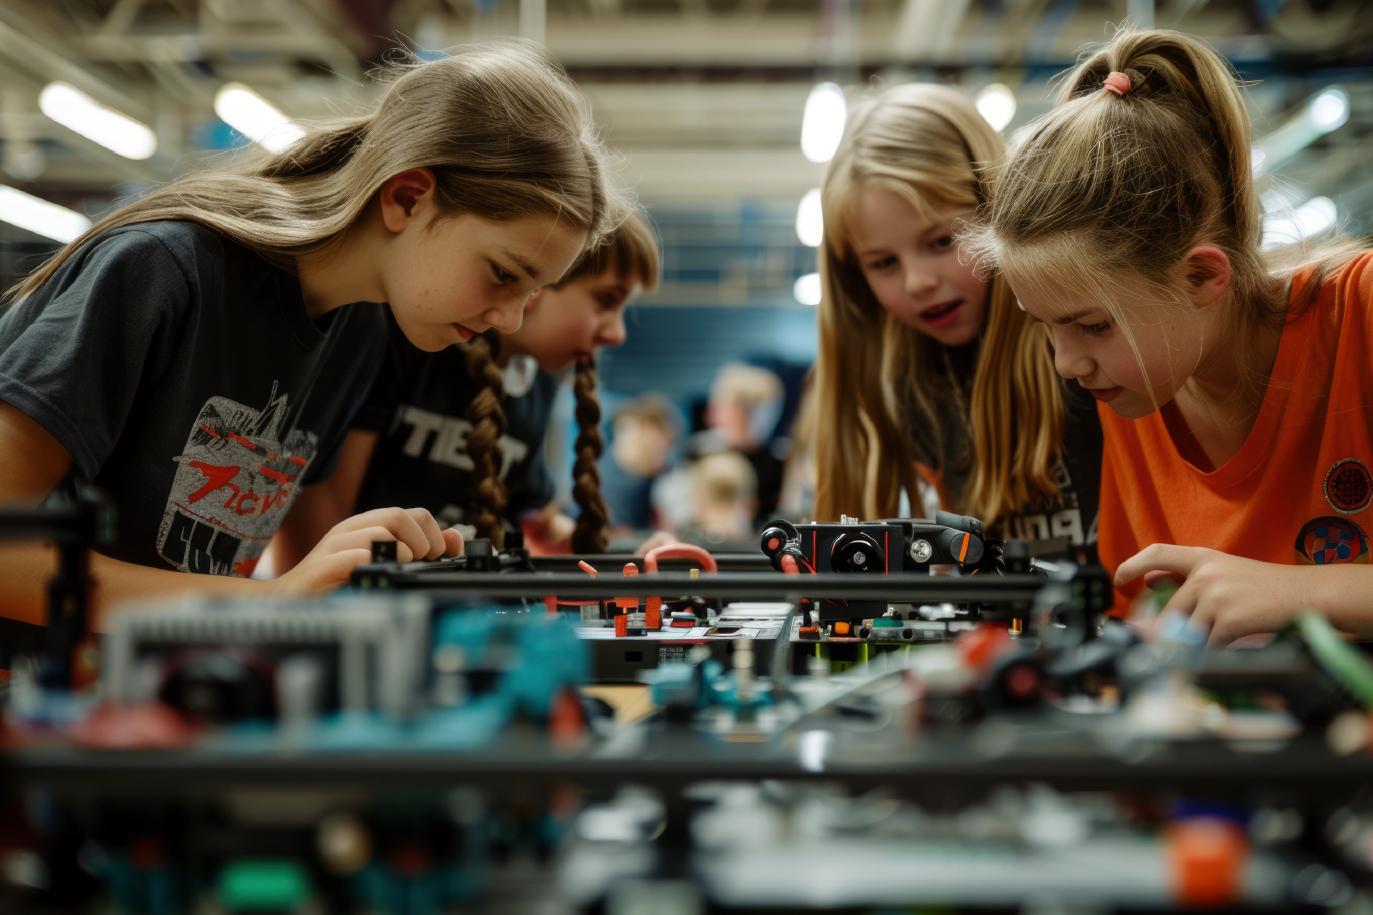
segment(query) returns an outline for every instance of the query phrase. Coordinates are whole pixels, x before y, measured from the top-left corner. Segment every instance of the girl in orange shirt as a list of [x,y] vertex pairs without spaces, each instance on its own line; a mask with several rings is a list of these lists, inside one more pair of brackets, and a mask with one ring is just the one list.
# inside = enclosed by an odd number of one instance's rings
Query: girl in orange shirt
[[1250,125],[1234,71],[1204,42],[1175,32],[1125,30],[1073,70],[1058,105],[1026,130],[1011,151],[982,224],[968,241],[985,263],[1003,271],[1025,312],[1044,323],[1053,344],[1057,371],[1097,397],[1105,440],[1099,530],[1101,560],[1115,571],[1120,603],[1163,577],[1181,582],[1169,605],[1210,629],[1212,644],[1279,628],[1303,610],[1315,609],[1349,630],[1373,623],[1373,582],[1368,536],[1373,515],[1373,374],[1366,355],[1373,340],[1373,254],[1345,248],[1286,271],[1260,249],[1261,209],[1251,175]]

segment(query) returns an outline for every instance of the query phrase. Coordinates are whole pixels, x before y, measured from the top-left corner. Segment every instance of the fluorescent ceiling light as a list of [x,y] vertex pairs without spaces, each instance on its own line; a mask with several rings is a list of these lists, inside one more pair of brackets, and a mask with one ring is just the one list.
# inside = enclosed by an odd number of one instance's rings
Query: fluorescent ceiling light
[[1309,99],[1297,113],[1255,144],[1254,161],[1256,175],[1271,172],[1320,137],[1343,126],[1349,120],[1350,108],[1347,92],[1338,86],[1329,86]]
[[100,103],[87,94],[64,82],[51,82],[42,89],[39,96],[39,106],[44,115],[73,131],[129,159],[142,160],[152,157],[157,147],[156,136],[148,126]]
[[1348,120],[1350,111],[1348,96],[1341,88],[1332,86],[1315,95],[1307,105],[1307,115],[1313,127],[1322,133],[1328,133],[1344,125]]
[[74,240],[90,227],[91,221],[80,213],[7,186],[0,185],[0,219],[31,232],[65,243]]
[[816,188],[806,192],[799,203],[796,220],[796,233],[801,242],[810,247],[819,247],[823,239],[823,220],[820,189]]
[[1337,207],[1330,198],[1319,195],[1292,209],[1265,216],[1263,224],[1264,230],[1261,247],[1266,250],[1300,242],[1317,236],[1334,228],[1337,220]]
[[246,85],[230,82],[220,88],[215,97],[214,106],[217,115],[237,131],[272,152],[281,152],[304,136],[304,130],[289,119],[279,110]]
[[999,83],[992,83],[982,89],[976,97],[976,107],[985,120],[999,133],[1013,120],[1017,110],[1017,103],[1013,91],[1008,87]]
[[818,306],[821,299],[821,285],[819,273],[811,273],[802,276],[795,281],[793,292],[795,298],[800,304],[810,306]]
[[833,156],[842,136],[846,117],[846,102],[842,89],[834,83],[827,82],[816,85],[811,91],[805,105],[801,135],[801,150],[810,162],[821,163],[828,162]]

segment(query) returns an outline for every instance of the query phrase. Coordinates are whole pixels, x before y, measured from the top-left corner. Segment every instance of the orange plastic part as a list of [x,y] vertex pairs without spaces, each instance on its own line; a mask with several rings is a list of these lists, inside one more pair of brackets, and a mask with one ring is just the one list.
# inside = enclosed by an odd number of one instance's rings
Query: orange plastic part
[[581,738],[584,728],[584,719],[580,701],[576,693],[571,690],[564,690],[556,699],[550,711],[549,728],[550,738],[556,745],[563,746],[575,743]]
[[957,644],[965,664],[977,669],[982,668],[1008,647],[1011,639],[1004,627],[985,624],[959,638]]
[[1165,850],[1176,902],[1183,906],[1200,908],[1229,906],[1238,901],[1243,871],[1248,852],[1248,841],[1236,824],[1214,819],[1195,819],[1172,824],[1165,836]]
[[[636,609],[639,604],[639,598],[636,596],[624,596],[615,598],[616,606],[624,610],[629,610]],[[633,562],[624,564],[622,575],[626,578],[636,577],[639,573],[638,567]]]

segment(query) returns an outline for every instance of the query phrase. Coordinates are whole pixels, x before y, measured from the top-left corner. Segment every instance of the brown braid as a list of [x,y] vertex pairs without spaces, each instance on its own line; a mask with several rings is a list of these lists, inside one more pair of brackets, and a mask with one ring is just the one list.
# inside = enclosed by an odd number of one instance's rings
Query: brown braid
[[507,420],[502,405],[505,392],[501,370],[497,363],[499,344],[493,333],[472,339],[464,349],[468,371],[473,379],[481,388],[468,406],[466,416],[472,425],[467,442],[467,452],[473,463],[477,508],[471,520],[476,529],[477,537],[490,539],[497,550],[503,549],[504,533],[504,514],[508,499],[505,486],[498,473],[500,463],[499,442],[506,429]]
[[576,455],[573,468],[573,497],[580,510],[571,542],[573,553],[606,553],[608,517],[601,491],[597,462],[604,449],[599,427],[601,412],[596,395],[597,373],[594,358],[577,364],[574,386],[575,413],[579,429],[575,444]]

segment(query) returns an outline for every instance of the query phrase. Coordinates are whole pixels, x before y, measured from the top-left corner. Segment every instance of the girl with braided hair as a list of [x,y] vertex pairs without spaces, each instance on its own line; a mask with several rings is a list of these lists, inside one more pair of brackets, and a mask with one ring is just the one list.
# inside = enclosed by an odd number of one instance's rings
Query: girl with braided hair
[[[505,41],[463,47],[442,58],[394,65],[372,110],[315,126],[280,152],[254,151],[184,176],[110,212],[15,288],[0,327],[0,501],[32,506],[91,482],[108,495],[118,516],[118,537],[92,557],[96,626],[106,604],[184,592],[302,595],[323,592],[345,582],[376,540],[396,540],[401,558],[445,555],[461,549],[460,537],[413,503],[395,503],[323,526],[314,492],[328,492],[336,452],[385,354],[387,321],[416,349],[437,352],[490,329],[515,330],[529,294],[565,272],[612,227],[623,206],[605,180],[605,159],[585,98],[537,44]],[[40,622],[55,557],[41,546],[0,550],[0,613],[29,622]],[[291,543],[299,563],[272,583],[248,579],[273,536]]]
[[[642,290],[655,288],[660,270],[657,240],[644,218],[630,214],[603,244],[587,253],[562,279],[533,293],[526,306],[523,325],[510,334],[483,333],[462,348],[439,353],[419,353],[392,329],[387,364],[343,447],[336,477],[353,493],[334,507],[336,517],[382,505],[413,504],[428,508],[441,523],[453,525],[466,536],[484,537],[501,546],[507,530],[522,528],[536,549],[604,552],[606,515],[596,463],[602,449],[596,391],[595,352],[625,341],[624,308]],[[575,523],[554,505],[555,488],[542,454],[559,377],[572,367],[578,424],[573,492],[579,515]]]

